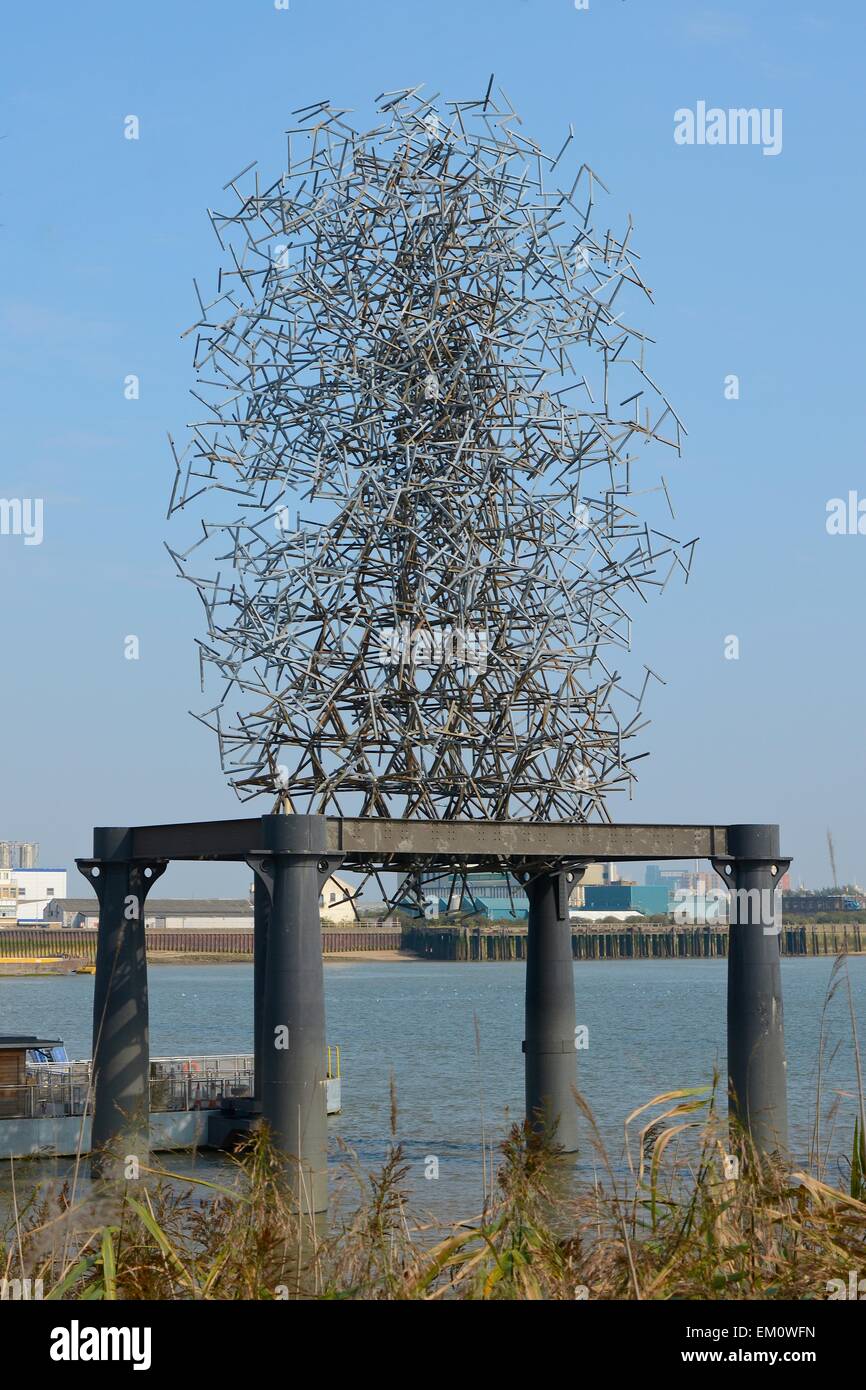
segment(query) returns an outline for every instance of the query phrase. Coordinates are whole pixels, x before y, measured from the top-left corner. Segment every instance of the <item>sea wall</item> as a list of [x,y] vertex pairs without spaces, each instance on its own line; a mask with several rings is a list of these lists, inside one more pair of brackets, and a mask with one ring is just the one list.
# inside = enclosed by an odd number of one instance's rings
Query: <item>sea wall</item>
[[[572,950],[575,959],[654,959],[727,957],[728,944],[727,926],[701,927],[669,927],[665,925],[622,925],[612,926],[575,926],[572,931]],[[405,928],[402,946],[416,954],[439,960],[468,961],[497,961],[526,959],[526,926],[432,927],[419,925]],[[835,956],[841,952],[860,953],[866,950],[866,923],[805,923],[784,926],[779,936],[782,955],[803,956]]]
[[[526,959],[526,925],[446,926],[407,924],[403,929],[366,927],[324,928],[322,934],[324,954],[402,950],[410,955],[445,961],[501,961]],[[572,947],[575,959],[654,959],[726,957],[728,941],[728,927],[675,927],[662,924],[632,925],[623,923],[609,926],[573,926]],[[252,959],[253,930],[147,929],[148,954],[152,959],[203,956]],[[14,928],[0,930],[0,959],[64,954],[88,964],[95,961],[97,932],[93,929]],[[779,939],[783,956],[834,956],[844,951],[853,954],[866,953],[866,923],[805,923],[783,926]]]
[[[97,933],[93,928],[70,929],[29,927],[0,929],[0,959],[46,955],[68,955],[89,964],[95,962]],[[146,929],[148,956],[158,958],[160,954],[213,955],[253,959],[253,929],[198,930],[194,929]],[[348,928],[324,928],[322,934],[324,954],[335,953],[398,950],[402,944],[400,928],[381,929],[362,927]]]

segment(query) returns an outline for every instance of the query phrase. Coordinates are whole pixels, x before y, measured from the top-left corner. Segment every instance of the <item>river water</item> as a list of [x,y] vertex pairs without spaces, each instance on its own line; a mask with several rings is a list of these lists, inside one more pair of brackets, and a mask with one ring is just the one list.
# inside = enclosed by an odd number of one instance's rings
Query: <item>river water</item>
[[[471,1216],[479,1209],[482,1193],[482,1127],[489,1146],[522,1114],[523,964],[356,961],[325,963],[329,1041],[342,1047],[343,1111],[329,1121],[334,1163],[346,1145],[368,1171],[382,1161],[390,1136],[392,1074],[396,1091],[397,1137],[406,1144],[411,1195],[421,1208],[447,1220]],[[588,1048],[578,1053],[579,1086],[592,1108],[615,1164],[623,1159],[623,1124],[630,1111],[664,1090],[708,1084],[725,1063],[725,961],[719,960],[575,962],[577,1021],[588,1028]],[[151,1048],[153,1055],[252,1051],[252,966],[228,965],[153,965],[150,972]],[[822,1010],[834,962],[829,959],[785,959],[782,965],[788,1063],[792,1145],[802,1155],[808,1149],[814,1114]],[[0,1033],[36,1033],[63,1038],[72,1057],[89,1056],[93,977],[0,978]],[[823,1108],[839,1099],[832,1150],[850,1154],[856,1105],[856,1071],[845,983],[827,1009]],[[866,957],[852,957],[848,963],[860,1039],[866,1043]],[[228,1161],[210,1154],[196,1159],[164,1156],[172,1169],[210,1172]],[[58,1165],[41,1162],[27,1165],[35,1177],[55,1172]],[[595,1159],[588,1143],[577,1168],[591,1173]],[[438,1180],[425,1178],[431,1156],[438,1160]],[[26,1168],[17,1166],[19,1191]]]

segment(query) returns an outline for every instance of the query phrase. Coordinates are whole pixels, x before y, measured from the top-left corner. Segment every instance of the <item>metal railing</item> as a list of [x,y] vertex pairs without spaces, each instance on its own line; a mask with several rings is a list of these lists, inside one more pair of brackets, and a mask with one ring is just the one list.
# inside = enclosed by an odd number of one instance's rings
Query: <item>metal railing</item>
[[45,1118],[84,1114],[88,1107],[89,1081],[57,1077],[42,1081],[33,1080],[24,1085],[0,1086],[0,1120],[7,1118]]
[[[254,1096],[254,1060],[251,1054],[220,1054],[177,1057],[152,1058],[150,1065],[150,1110],[155,1113],[186,1110],[219,1108],[224,1101]],[[80,1116],[92,1110],[91,1063],[87,1061],[41,1063],[27,1066],[27,1083],[14,1086],[0,1086],[0,1118],[39,1118]],[[340,1046],[327,1046],[326,1075],[329,1080],[341,1077]]]
[[253,1074],[251,1070],[217,1074],[190,1073],[150,1078],[150,1113],[220,1108],[224,1101],[253,1097]]
[[[222,1054],[206,1056],[201,1055],[155,1058],[151,1059],[151,1077],[178,1076],[222,1077],[232,1076],[239,1072],[252,1073],[255,1061],[251,1054]],[[328,1045],[326,1052],[326,1074],[329,1079],[341,1077],[341,1058],[339,1045]]]
[[209,1076],[227,1076],[242,1071],[252,1072],[254,1065],[253,1054],[217,1054],[215,1055],[188,1055],[151,1058],[151,1076],[156,1077],[198,1074]]
[[[28,1119],[78,1117],[91,1112],[93,1103],[89,1080],[77,1080],[57,1076],[47,1079],[32,1078],[26,1085],[0,1086],[0,1118],[24,1118]],[[157,1077],[150,1080],[150,1110],[154,1113],[219,1108],[224,1100],[251,1097],[253,1090],[253,1073],[240,1071],[230,1075],[214,1076],[190,1075]]]

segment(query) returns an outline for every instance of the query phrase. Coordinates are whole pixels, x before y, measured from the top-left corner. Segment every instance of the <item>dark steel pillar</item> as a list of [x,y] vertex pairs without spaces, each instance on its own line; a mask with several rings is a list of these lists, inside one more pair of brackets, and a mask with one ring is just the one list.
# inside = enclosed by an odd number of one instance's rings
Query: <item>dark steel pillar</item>
[[270,914],[270,897],[267,884],[256,871],[254,884],[254,1096],[261,1101],[263,1074],[262,1032],[264,1012],[264,994],[266,974],[268,927]]
[[728,856],[711,861],[731,893],[729,917],[727,1031],[730,1117],[749,1134],[759,1152],[784,1154],[788,1141],[786,1067],[780,961],[781,912],[776,909],[776,887],[791,861],[779,855],[779,827],[774,825],[736,825],[728,827]]
[[584,871],[579,869],[546,873],[523,882],[529,899],[525,1000],[525,1097],[527,1121],[550,1134],[555,1124],[555,1142],[567,1153],[578,1149],[578,1113],[572,1090],[576,1083],[576,1024],[571,930],[568,895]]
[[91,1176],[137,1177],[136,1164],[146,1163],[149,1149],[149,1026],[144,906],[148,890],[167,868],[166,861],[133,861],[128,858],[131,832],[123,828],[97,828],[94,832],[94,859],[75,861],[96,892],[100,907],[94,989],[92,1048],[92,1111]]
[[340,862],[340,857],[326,854],[326,818],[312,815],[276,815],[263,817],[265,856],[260,862],[257,875],[269,890],[270,908],[261,1010],[261,1090],[262,1114],[276,1149],[292,1160],[292,1180],[299,1209],[311,1214],[327,1209],[326,1041],[323,967],[319,899],[323,883]]

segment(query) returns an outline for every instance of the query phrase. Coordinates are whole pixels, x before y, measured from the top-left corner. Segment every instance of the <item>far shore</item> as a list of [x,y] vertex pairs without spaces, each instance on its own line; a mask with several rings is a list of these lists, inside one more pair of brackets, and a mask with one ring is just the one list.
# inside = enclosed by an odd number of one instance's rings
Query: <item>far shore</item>
[[[171,964],[234,964],[241,963],[252,964],[253,957],[248,954],[170,952],[148,953],[148,965]],[[334,952],[327,952],[322,956],[325,963],[333,961],[352,962],[374,961],[378,963],[425,960],[427,957],[392,949]]]
[[399,962],[424,960],[429,958],[410,952],[392,949],[336,952],[324,952],[323,959],[325,963],[332,961],[346,961],[353,962],[367,960],[372,960],[378,962]]

